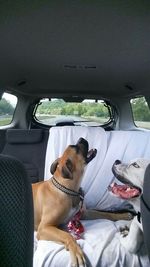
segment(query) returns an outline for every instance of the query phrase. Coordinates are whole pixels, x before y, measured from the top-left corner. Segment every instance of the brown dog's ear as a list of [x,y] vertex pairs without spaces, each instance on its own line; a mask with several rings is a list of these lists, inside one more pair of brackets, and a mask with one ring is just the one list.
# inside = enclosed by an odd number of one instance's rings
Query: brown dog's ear
[[69,158],[66,162],[66,163],[62,168],[61,173],[62,171],[62,177],[68,179],[73,179],[73,175],[72,170],[73,172],[73,167],[72,163],[70,159]]
[[52,175],[53,175],[56,170],[57,166],[59,162],[59,158],[57,159],[51,164],[50,171]]

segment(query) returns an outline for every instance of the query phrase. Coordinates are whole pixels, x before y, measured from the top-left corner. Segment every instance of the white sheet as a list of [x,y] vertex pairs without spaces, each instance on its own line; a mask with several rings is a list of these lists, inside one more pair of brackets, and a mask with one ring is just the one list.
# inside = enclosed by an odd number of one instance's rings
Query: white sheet
[[[78,126],[66,126],[62,127],[54,127],[50,129],[50,134],[47,147],[46,155],[45,172],[44,179],[47,180],[52,176],[50,172],[50,167],[53,161],[60,156],[61,156],[66,147],[71,144],[75,144],[80,137],[87,139],[89,143],[89,149],[93,148],[97,148],[97,154],[95,158],[87,165],[82,181],[81,185],[85,193],[85,197],[84,202],[88,208],[96,208],[105,209],[114,209],[120,207],[121,204],[125,202],[109,194],[107,189],[109,185],[114,178],[112,172],[111,167],[116,158],[114,153],[115,149],[110,147],[108,153],[108,142],[110,137],[110,133],[103,130],[103,128]],[[118,146],[121,146],[121,143],[118,137]]]
[[[94,203],[96,208],[99,209],[114,209],[112,208],[118,209],[120,205],[122,205],[126,204],[125,202],[121,202],[115,197],[114,197],[108,192],[107,187],[108,186],[107,181],[109,181],[113,180],[114,178],[112,171],[112,166],[115,160],[118,159],[124,162],[128,162],[133,159],[136,158],[140,157],[145,158],[150,158],[150,132],[146,131],[110,131],[112,132],[108,132],[109,136],[108,141],[108,148],[102,165],[100,166],[99,173],[100,176],[103,181],[102,181],[104,192],[103,196],[100,197],[98,201]],[[93,193],[95,189],[96,191],[95,185],[93,184],[90,189]],[[104,186],[104,182],[105,180],[105,184]],[[107,177],[109,177],[109,180],[108,179]]]
[[[113,178],[114,179],[111,168],[113,163],[116,159],[127,161],[134,158],[141,157],[150,158],[150,132],[137,132],[123,131],[105,132],[102,128],[76,127],[67,127],[53,127],[50,131],[50,136],[47,148],[45,170],[45,180],[51,178],[50,170],[50,166],[53,161],[62,154],[65,148],[70,144],[75,144],[80,137],[86,138],[89,142],[90,148],[97,148],[98,152],[96,158],[88,165],[83,178],[82,186],[86,194],[85,197],[85,201],[88,208],[90,207],[102,209],[115,209],[127,203],[120,200],[110,194],[107,189],[107,188]],[[124,224],[126,222],[120,221],[115,223],[107,220],[96,220],[94,221],[82,221],[85,227],[84,239],[78,241],[81,246],[82,247],[87,259],[87,266],[98,267],[150,267],[150,264],[148,258],[145,254],[145,249],[143,245],[138,255],[131,254],[124,249],[120,243],[119,238],[119,226]],[[70,256],[68,251],[65,251],[64,246],[50,241],[38,241],[36,250],[34,256],[34,267],[70,267]]]
[[[61,156],[67,146],[71,144],[76,144],[79,138],[82,137],[88,140],[89,144],[89,149],[93,148],[97,148],[97,154],[95,158],[87,165],[82,181],[82,186],[84,189],[86,195],[85,197],[85,201],[87,205],[92,206],[93,201],[99,200],[104,193],[104,189],[99,186],[99,167],[103,164],[105,157],[107,149],[107,136],[105,131],[101,128],[97,129],[97,128],[82,127],[76,126],[74,127],[67,126],[63,127],[53,127],[50,131],[50,135],[46,153],[45,176],[45,180],[49,179],[52,176],[50,172],[50,167],[53,161],[60,156]],[[95,190],[94,196],[94,200],[89,196],[90,188],[94,184],[96,189],[99,187],[99,191]],[[106,180],[108,180],[106,184],[109,184],[109,176]],[[92,195],[93,197],[93,190]]]
[[[87,267],[134,267],[149,267],[150,264],[146,255],[144,245],[141,249],[139,255],[134,255],[126,251],[121,245],[119,239],[119,227],[124,225],[125,221],[119,221],[116,223],[106,220],[96,220],[92,221],[82,221],[85,228],[85,233],[83,237],[84,238],[77,241],[82,248],[86,256],[87,262]],[[65,250],[64,246],[50,241],[39,241],[35,254],[34,259],[34,267],[71,267],[70,257],[69,252]]]

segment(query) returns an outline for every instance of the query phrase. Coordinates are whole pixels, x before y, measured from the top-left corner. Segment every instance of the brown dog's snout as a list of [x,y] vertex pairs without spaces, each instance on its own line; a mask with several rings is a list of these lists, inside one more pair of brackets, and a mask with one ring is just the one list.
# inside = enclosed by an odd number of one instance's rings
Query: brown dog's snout
[[86,161],[86,165],[87,164],[95,157],[97,153],[97,149],[94,148],[94,149],[89,150],[89,144],[87,140],[81,137],[78,141],[77,144],[77,148],[80,149],[80,150],[82,153]]
[[80,137],[77,143],[77,145],[85,145],[83,146],[87,147],[87,151],[88,149],[88,145],[89,147],[88,142],[88,141],[81,137],[81,139]]
[[84,157],[87,157],[87,155],[89,147],[88,141],[81,137],[78,141],[77,144],[77,148],[80,150]]

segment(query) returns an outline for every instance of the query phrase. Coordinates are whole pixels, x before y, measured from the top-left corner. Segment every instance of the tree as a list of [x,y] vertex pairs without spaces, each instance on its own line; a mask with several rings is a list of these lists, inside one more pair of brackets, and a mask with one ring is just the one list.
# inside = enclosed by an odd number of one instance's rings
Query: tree
[[144,97],[139,97],[141,98],[137,98],[133,100],[132,101],[132,106],[134,118],[137,121],[150,121],[150,113],[149,108],[147,104],[147,102],[146,102]]
[[1,98],[0,105],[0,115],[6,115],[7,114],[12,115],[14,111],[14,109],[12,105],[7,100],[3,98],[2,100]]

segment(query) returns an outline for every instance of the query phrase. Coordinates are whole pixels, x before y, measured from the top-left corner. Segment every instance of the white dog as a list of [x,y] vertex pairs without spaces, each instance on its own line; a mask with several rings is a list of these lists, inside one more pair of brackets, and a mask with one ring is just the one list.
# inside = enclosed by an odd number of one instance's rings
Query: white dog
[[128,164],[124,164],[120,162],[122,161],[116,160],[113,165],[112,170],[115,176],[119,181],[123,183],[123,185],[118,185],[115,183],[111,183],[110,188],[111,192],[117,196],[123,199],[129,200],[129,201],[133,206],[137,215],[134,218],[131,222],[130,229],[125,228],[121,230],[121,242],[124,247],[129,251],[132,253],[136,253],[139,249],[140,248],[143,241],[143,235],[140,208],[140,198],[142,194],[143,190],[143,186],[144,176],[147,166],[150,164],[150,160],[140,158],[140,159],[133,160]]

